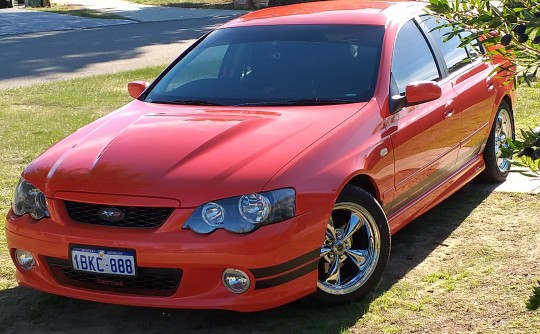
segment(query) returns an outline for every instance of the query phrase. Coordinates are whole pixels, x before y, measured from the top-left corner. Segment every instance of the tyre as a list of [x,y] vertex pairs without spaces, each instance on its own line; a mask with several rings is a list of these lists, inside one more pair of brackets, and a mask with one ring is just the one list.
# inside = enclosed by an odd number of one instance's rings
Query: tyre
[[364,296],[373,289],[380,280],[389,258],[390,250],[390,234],[387,219],[382,209],[376,200],[364,190],[348,184],[338,198],[333,208],[327,227],[325,236],[321,250],[318,271],[317,291],[312,296],[319,301],[328,304],[335,304],[353,301]]
[[499,107],[486,144],[483,154],[485,165],[485,169],[481,175],[481,180],[491,183],[499,183],[505,181],[508,175],[511,165],[508,159],[502,157],[502,148],[508,147],[507,138],[514,139],[514,122],[512,112],[507,102],[503,101]]

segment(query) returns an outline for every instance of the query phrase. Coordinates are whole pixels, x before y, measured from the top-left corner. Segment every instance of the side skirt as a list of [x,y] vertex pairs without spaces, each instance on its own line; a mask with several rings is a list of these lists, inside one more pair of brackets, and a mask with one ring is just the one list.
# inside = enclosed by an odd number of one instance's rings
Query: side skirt
[[475,157],[464,166],[455,172],[449,177],[430,190],[412,201],[404,207],[397,211],[389,214],[388,218],[391,234],[395,233],[412,221],[450,196],[467,184],[485,169],[485,164],[481,155]]

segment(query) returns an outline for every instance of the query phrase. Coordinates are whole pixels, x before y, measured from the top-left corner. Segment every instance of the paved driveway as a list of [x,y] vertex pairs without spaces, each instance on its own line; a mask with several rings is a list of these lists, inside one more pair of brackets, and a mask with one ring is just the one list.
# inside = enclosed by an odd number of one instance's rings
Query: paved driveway
[[117,0],[93,1],[71,0],[91,9],[106,12],[111,12],[131,19],[95,19],[29,10],[22,7],[0,10],[0,89],[11,88],[40,83],[92,75],[111,73],[155,65],[164,65],[170,62],[198,37],[223,23],[245,12],[239,11],[143,6]]

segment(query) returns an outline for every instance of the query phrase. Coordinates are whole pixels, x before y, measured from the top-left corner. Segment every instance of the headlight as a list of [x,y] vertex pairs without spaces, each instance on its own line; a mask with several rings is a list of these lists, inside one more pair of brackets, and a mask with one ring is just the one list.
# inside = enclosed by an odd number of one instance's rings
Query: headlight
[[184,224],[182,228],[191,229],[196,232],[204,234],[212,232],[218,228],[222,228],[235,233],[245,233],[250,232],[263,225],[279,222],[294,217],[295,209],[295,190],[287,188],[266,192],[252,194],[215,201],[207,203],[198,207]]
[[12,205],[12,209],[15,214],[20,216],[27,213],[34,219],[39,219],[50,216],[47,206],[45,195],[33,185],[21,177],[15,191]]

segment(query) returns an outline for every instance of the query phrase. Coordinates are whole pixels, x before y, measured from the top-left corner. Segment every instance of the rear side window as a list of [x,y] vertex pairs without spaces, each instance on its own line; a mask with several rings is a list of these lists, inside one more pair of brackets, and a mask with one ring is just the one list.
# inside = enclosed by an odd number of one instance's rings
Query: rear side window
[[426,80],[428,81],[440,79],[440,75],[432,52],[428,45],[426,40],[416,25],[413,21],[408,21],[402,28],[398,34],[394,49],[392,64],[392,75],[398,90],[401,94],[405,92],[406,85],[413,81],[420,80]]
[[441,27],[441,25],[448,24],[448,21],[437,18],[426,16],[427,20],[424,21],[430,32],[429,33],[434,39],[442,53],[448,69],[450,73],[470,63],[470,59],[465,47],[461,47],[459,46],[461,42],[459,35],[456,35],[449,39],[448,40],[449,35],[452,31],[452,27],[449,26]]

